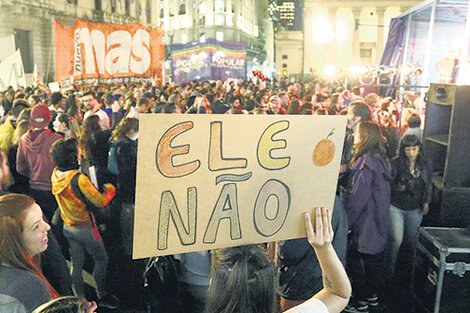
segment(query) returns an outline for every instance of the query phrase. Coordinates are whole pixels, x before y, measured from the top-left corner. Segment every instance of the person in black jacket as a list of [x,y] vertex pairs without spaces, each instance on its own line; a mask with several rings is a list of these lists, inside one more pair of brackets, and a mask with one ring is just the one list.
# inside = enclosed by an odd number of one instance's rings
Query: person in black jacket
[[[431,169],[430,163],[425,159],[421,150],[421,146],[419,138],[414,135],[407,135],[402,138],[398,156],[391,163],[393,180],[391,185],[392,189],[391,202],[391,231],[390,254],[390,267],[391,275],[397,281],[401,281],[405,286],[409,286],[409,280],[419,233],[418,229],[421,223],[423,216],[428,213],[432,194]],[[402,257],[397,259],[400,249]],[[399,262],[399,266],[395,265]]]
[[[281,246],[279,251],[279,255],[281,266],[280,270],[279,283],[282,289],[281,308],[283,312],[304,302],[309,299],[323,288],[322,271],[319,262],[306,237],[284,241]],[[342,202],[339,197],[336,197],[332,216],[332,223],[334,234],[332,244],[342,264],[345,265],[348,227],[347,215]]]
[[121,210],[120,223],[123,248],[125,254],[130,256],[132,254],[134,205],[135,205],[136,174],[137,160],[138,119],[134,118],[125,118],[118,124],[111,137],[111,144],[115,147],[116,155],[116,160],[118,169],[117,180],[118,190],[117,194],[121,205]]

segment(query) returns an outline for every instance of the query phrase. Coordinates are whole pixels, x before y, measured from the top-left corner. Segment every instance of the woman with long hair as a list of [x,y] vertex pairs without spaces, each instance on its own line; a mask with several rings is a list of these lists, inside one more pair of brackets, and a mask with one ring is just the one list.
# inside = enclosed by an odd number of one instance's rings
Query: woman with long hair
[[[206,306],[205,313],[271,313],[280,312],[278,301],[276,283],[276,271],[267,254],[257,244],[217,250],[213,254],[211,273],[211,278]],[[351,287],[346,272],[332,246],[333,232],[331,223],[332,211],[324,208],[316,208],[313,213],[305,213],[304,220],[308,241],[314,250],[323,272],[323,278],[324,288],[307,301],[284,312],[291,313],[309,312],[314,313],[339,313],[347,305],[351,292]]]
[[93,313],[97,308],[96,302],[86,302],[85,300],[75,296],[64,296],[52,300],[42,305],[35,309],[32,313]]
[[[423,216],[428,213],[432,194],[431,167],[429,162],[424,156],[421,147],[420,139],[414,135],[405,135],[400,144],[399,154],[391,163],[393,180],[392,181],[392,191],[390,211],[391,217],[391,227],[390,258],[389,263],[392,276],[398,282],[402,282],[404,287],[409,286],[410,280],[410,276],[419,233],[419,229]],[[400,261],[400,267],[396,269],[397,257],[400,250],[402,251]]]
[[349,312],[366,312],[369,306],[379,306],[378,297],[382,287],[382,271],[384,264],[385,249],[387,244],[389,230],[390,184],[391,177],[384,139],[379,126],[375,122],[369,121],[360,122],[354,133],[354,154],[351,161],[352,173],[352,180],[351,185],[344,198],[351,233],[348,244],[348,271],[352,280],[354,293],[352,301],[344,311]]
[[29,178],[18,173],[16,169],[16,164],[18,147],[21,136],[25,134],[31,128],[30,124],[28,120],[23,120],[19,122],[14,132],[13,137],[12,146],[9,148],[7,156],[8,156],[8,164],[10,172],[12,176],[12,183],[8,190],[11,192],[25,194],[29,194],[29,188],[30,190],[29,182]]
[[38,306],[58,296],[57,292],[51,286],[42,273],[39,267],[40,261],[40,254],[48,248],[48,232],[51,228],[44,220],[41,208],[35,203],[33,199],[25,195],[15,194],[0,195],[0,294],[15,299],[7,304],[7,312],[30,312]]
[[102,186],[106,183],[115,183],[115,180],[112,174],[107,170],[107,164],[108,152],[110,148],[109,140],[112,133],[112,129],[102,130],[99,116],[95,115],[90,115],[85,120],[83,124],[81,137],[80,138],[79,145],[82,155],[82,168],[86,171],[86,167],[94,166],[96,170],[96,176],[98,184],[98,189],[102,190]]

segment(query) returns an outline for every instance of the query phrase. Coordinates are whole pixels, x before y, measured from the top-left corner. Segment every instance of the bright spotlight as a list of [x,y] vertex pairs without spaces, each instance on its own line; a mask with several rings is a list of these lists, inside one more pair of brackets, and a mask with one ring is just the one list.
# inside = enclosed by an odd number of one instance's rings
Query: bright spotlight
[[335,74],[336,72],[336,68],[333,64],[329,64],[325,66],[323,70],[325,75],[329,77]]
[[313,21],[312,28],[314,36],[313,35],[313,40],[319,43],[325,44],[331,41],[335,38],[335,34],[333,30],[333,26],[332,25],[326,17],[319,17]]

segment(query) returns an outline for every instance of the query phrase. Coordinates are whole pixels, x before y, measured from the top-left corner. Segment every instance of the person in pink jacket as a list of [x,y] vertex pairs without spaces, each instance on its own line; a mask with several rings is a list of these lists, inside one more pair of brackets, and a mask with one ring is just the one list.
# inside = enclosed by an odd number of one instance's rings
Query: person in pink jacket
[[51,191],[52,190],[51,177],[54,166],[49,157],[49,152],[50,148],[54,142],[62,138],[61,136],[51,132],[48,126],[51,119],[51,113],[46,105],[40,104],[33,107],[31,111],[30,125],[33,128],[21,137],[18,148],[16,168],[19,173],[29,178],[31,190],[31,195],[42,208],[47,219],[51,221],[53,215],[58,206],[54,197]]

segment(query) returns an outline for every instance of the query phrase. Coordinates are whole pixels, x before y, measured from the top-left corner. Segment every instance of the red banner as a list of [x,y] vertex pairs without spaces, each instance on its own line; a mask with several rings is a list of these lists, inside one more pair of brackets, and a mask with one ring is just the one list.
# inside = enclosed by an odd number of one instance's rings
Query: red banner
[[163,42],[164,32],[158,28],[148,28],[138,23],[122,24],[94,23],[78,19],[74,26],[66,29],[55,19],[56,75],[56,81],[72,76],[77,87],[102,84],[108,84],[131,83],[156,80],[157,85],[161,85],[165,58],[165,48]]

